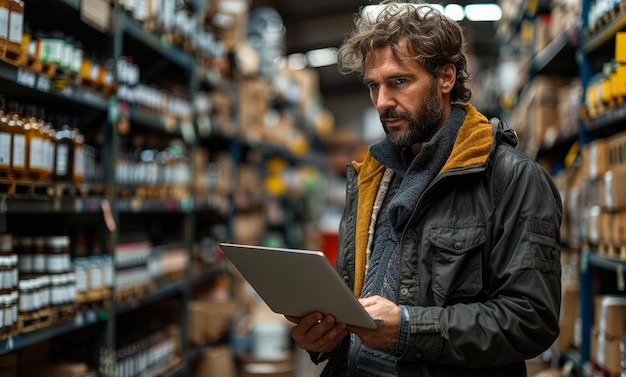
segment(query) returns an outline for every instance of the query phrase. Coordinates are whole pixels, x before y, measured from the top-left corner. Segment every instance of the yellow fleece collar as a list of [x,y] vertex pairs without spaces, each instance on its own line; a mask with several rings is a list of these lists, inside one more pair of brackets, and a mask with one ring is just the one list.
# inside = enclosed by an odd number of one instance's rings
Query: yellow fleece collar
[[[358,175],[358,198],[355,235],[355,273],[354,296],[359,297],[365,279],[366,261],[366,253],[368,241],[368,229],[373,210],[372,206],[374,202],[385,168],[381,163],[368,153],[363,162],[353,162],[352,164]],[[466,112],[466,118],[460,129],[452,151],[446,163],[442,169],[442,172],[452,169],[484,164],[487,160],[490,153],[493,141],[493,129],[490,122],[470,104],[458,103]]]

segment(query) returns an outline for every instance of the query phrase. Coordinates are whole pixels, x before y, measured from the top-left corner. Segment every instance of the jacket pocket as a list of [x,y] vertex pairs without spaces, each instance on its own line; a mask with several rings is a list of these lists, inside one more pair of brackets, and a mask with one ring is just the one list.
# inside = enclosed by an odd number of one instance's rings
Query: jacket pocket
[[468,226],[448,227],[433,228],[431,232],[431,242],[433,259],[432,286],[434,293],[448,303],[452,300],[476,295],[482,290],[482,262],[481,253],[486,237],[486,229],[484,224],[473,224]]

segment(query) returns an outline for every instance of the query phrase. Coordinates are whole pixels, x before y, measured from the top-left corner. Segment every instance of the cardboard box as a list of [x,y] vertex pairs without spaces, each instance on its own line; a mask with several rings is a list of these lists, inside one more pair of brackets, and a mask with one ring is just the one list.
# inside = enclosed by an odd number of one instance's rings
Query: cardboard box
[[621,64],[616,66],[614,71],[609,75],[611,90],[611,94],[613,98],[620,98],[626,96],[626,64]]
[[248,354],[243,354],[240,358],[240,377],[295,377],[295,358],[291,355],[283,359],[277,360],[260,360],[254,358]]
[[597,323],[600,336],[604,335],[605,337],[614,338],[626,338],[626,297],[607,295],[602,297],[600,304],[599,312],[596,312]]
[[603,176],[603,185],[601,193],[601,205],[609,211],[618,211],[626,208],[626,190],[623,189],[626,187],[626,165],[620,166],[609,169]]
[[620,166],[626,164],[626,132],[621,132],[608,138],[609,148],[609,162],[611,167]]
[[611,240],[614,245],[626,245],[626,211],[619,211],[621,212],[614,213],[611,224]]
[[237,377],[235,361],[233,356],[228,346],[220,346],[216,347],[211,347],[203,350],[194,368],[193,376],[198,377]]
[[615,35],[615,61],[618,62],[622,63],[626,63],[626,32],[621,31],[623,32],[617,32]]
[[193,300],[188,303],[189,321],[189,337],[192,344],[199,346],[216,341],[222,337],[228,331],[231,319],[235,315],[237,308],[237,304],[235,301],[226,299],[221,300]]
[[586,165],[588,170],[585,172],[587,177],[592,178],[600,178],[610,167],[609,149],[610,147],[608,141],[604,139],[596,139],[583,147],[582,152],[582,158]]
[[621,354],[620,345],[624,340],[623,338],[619,338],[604,336],[599,332],[597,342],[597,362],[606,372],[619,374],[621,370]]

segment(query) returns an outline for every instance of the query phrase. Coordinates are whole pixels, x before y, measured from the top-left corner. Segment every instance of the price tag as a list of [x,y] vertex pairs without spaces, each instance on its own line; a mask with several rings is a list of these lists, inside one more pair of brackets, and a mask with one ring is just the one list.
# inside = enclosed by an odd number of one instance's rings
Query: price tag
[[36,75],[32,72],[28,70],[21,68],[19,68],[17,72],[17,83],[30,88],[34,88],[35,87],[36,79]]
[[50,80],[47,76],[39,75],[37,79],[36,89],[43,92],[47,92],[46,93],[50,91]]

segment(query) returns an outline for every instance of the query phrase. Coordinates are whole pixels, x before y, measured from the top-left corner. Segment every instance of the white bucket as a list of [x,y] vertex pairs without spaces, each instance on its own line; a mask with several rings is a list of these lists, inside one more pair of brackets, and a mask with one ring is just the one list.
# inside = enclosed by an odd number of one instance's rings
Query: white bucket
[[252,329],[251,350],[253,357],[260,359],[276,360],[285,358],[291,353],[290,346],[288,327],[286,323],[277,321],[266,321],[255,324]]

